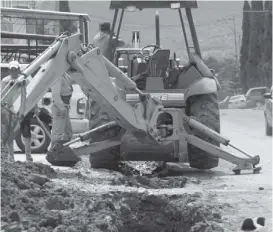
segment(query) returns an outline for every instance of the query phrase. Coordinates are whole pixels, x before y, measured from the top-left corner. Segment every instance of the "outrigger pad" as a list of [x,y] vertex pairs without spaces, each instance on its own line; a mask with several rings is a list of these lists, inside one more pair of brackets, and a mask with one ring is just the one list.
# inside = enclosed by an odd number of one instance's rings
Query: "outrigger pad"
[[80,160],[81,162],[81,158],[74,154],[73,150],[71,148],[67,147],[61,147],[57,149],[53,149],[53,151],[48,151],[47,154],[46,159],[48,162],[54,166],[70,167],[74,167]]

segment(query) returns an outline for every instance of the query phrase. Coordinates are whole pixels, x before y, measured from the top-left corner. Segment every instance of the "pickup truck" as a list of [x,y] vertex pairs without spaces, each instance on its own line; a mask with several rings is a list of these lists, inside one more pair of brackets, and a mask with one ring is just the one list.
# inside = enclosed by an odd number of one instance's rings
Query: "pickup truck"
[[[81,89],[79,85],[73,85],[74,90],[72,95],[70,107],[70,115],[73,133],[74,134],[79,134],[84,132],[89,129],[89,122],[85,116],[85,111],[87,99],[85,95]],[[31,118],[31,125],[32,143],[31,145],[33,153],[42,153],[46,152],[51,140],[45,131],[36,118]],[[51,131],[52,125],[52,114],[51,110],[52,100],[52,95],[50,89],[45,95],[38,103],[40,111],[39,118],[44,124],[48,131]],[[20,130],[15,132],[15,141],[20,150],[24,152],[24,146]],[[1,79],[8,75],[8,63],[1,63]],[[20,64],[21,70],[23,70],[29,64]]]

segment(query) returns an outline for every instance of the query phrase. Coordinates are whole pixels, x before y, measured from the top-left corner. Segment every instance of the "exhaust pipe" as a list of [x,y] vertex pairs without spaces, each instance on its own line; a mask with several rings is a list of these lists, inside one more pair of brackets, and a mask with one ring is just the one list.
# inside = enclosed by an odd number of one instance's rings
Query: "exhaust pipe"
[[159,46],[160,46],[160,32],[159,17],[159,13],[160,12],[156,11],[155,20],[156,37],[156,45]]
[[140,32],[138,31],[133,31],[132,34],[132,44],[133,48],[140,48]]

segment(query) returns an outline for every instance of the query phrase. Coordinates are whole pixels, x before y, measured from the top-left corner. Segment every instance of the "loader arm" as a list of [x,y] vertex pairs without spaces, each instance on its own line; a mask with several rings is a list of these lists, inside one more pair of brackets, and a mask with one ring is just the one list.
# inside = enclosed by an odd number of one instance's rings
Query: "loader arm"
[[[13,103],[15,113],[24,116],[29,112],[52,86],[56,80],[62,76],[65,72],[72,73],[76,71],[80,73],[74,81],[79,84],[84,92],[100,103],[104,111],[108,113],[110,118],[118,123],[119,126],[129,131],[142,141],[149,141],[153,143],[158,143],[152,134],[150,135],[148,128],[149,122],[155,111],[162,107],[160,103],[156,100],[143,93],[136,88],[136,84],[131,80],[109,61],[101,55],[99,48],[94,48],[83,54],[80,37],[80,33],[73,35],[62,35],[43,53],[32,63],[26,68],[10,90],[0,95],[3,107],[5,102],[9,102],[13,99],[15,99]],[[117,78],[121,79],[127,89],[134,90],[141,95],[143,101],[134,108],[129,105],[126,100],[120,97],[109,76],[110,72]],[[27,94],[23,107],[21,103],[20,89],[25,85]],[[42,66],[35,76],[31,79],[27,78],[40,67]],[[81,50],[81,56],[78,55]]]

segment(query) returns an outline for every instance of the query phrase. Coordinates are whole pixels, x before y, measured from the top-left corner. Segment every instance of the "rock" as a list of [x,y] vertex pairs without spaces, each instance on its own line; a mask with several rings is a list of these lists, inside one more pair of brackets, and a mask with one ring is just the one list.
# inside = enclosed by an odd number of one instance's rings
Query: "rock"
[[28,229],[28,232],[38,232],[38,230],[34,227],[32,227]]
[[62,225],[60,225],[56,227],[53,231],[54,232],[66,232],[67,230],[66,231],[66,226]]
[[72,225],[68,227],[66,231],[67,232],[77,232],[78,231],[75,226]]
[[127,214],[131,213],[131,210],[129,205],[124,203],[120,206],[120,210],[122,214]]
[[29,181],[30,181],[41,186],[43,186],[46,182],[50,181],[48,180],[50,179],[45,176],[36,174],[32,174],[28,177]]
[[42,185],[43,189],[50,189],[54,187],[54,184],[53,183],[49,181],[50,182],[46,182],[43,186]]
[[1,231],[5,229],[9,224],[9,223],[1,221]]
[[259,190],[264,190],[264,188],[263,187],[259,187]]
[[62,197],[60,196],[52,196],[54,197],[50,197],[46,202],[45,205],[46,209],[53,210],[65,210],[66,208],[66,206]]
[[29,184],[20,180],[17,180],[17,183],[16,183],[20,190],[21,189],[22,190],[28,189],[31,187],[28,185]]
[[8,222],[8,217],[4,216],[1,216],[1,223],[6,222]]
[[41,191],[38,189],[29,189],[26,194],[31,198],[34,197],[40,197],[41,195]]
[[14,211],[10,213],[9,216],[9,217],[11,220],[12,221],[20,222],[20,218],[18,212],[16,211]]
[[57,227],[61,222],[60,219],[52,216],[48,216],[47,218],[43,219],[38,223],[39,227],[47,227],[51,226],[53,228]]
[[20,225],[22,224],[19,224],[15,223],[17,224],[12,224],[6,227],[6,231],[9,232],[22,232],[23,230],[22,226]]

